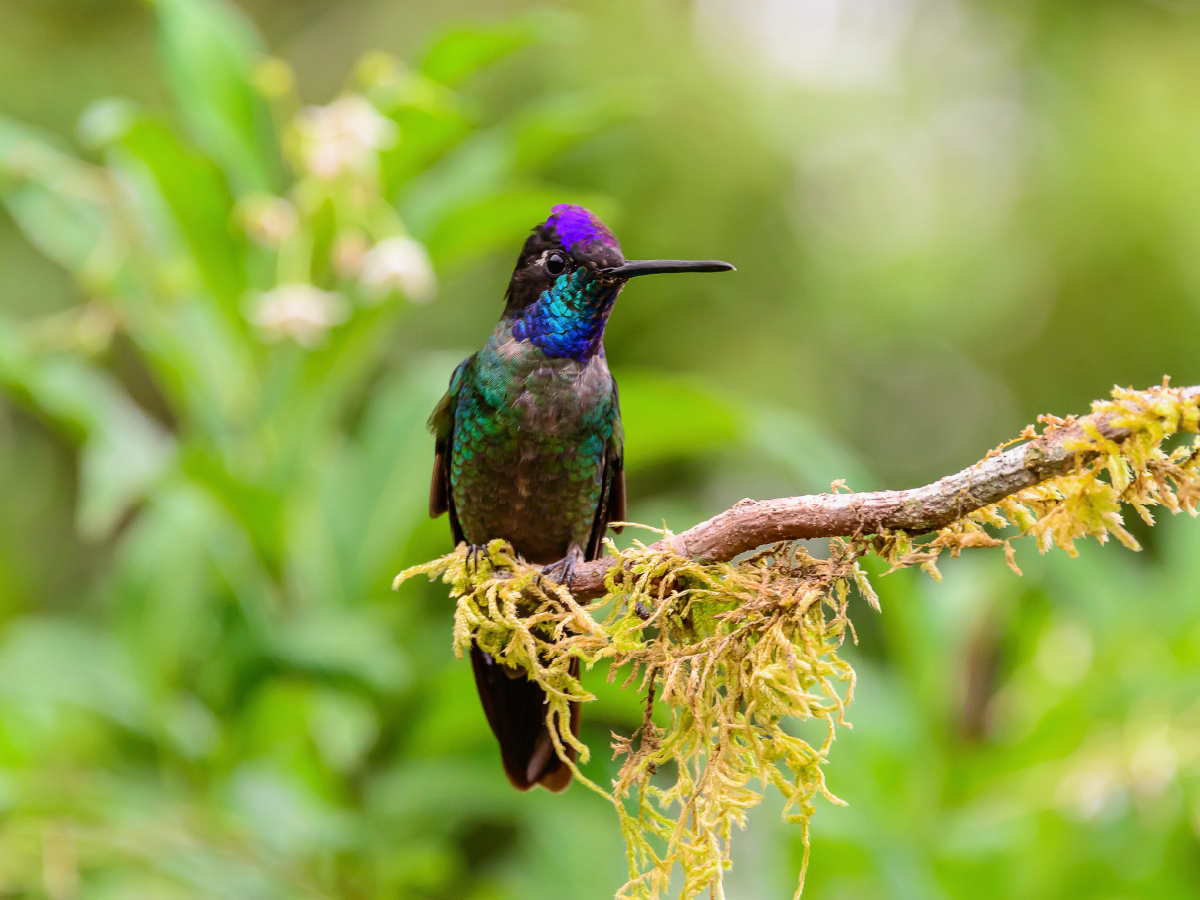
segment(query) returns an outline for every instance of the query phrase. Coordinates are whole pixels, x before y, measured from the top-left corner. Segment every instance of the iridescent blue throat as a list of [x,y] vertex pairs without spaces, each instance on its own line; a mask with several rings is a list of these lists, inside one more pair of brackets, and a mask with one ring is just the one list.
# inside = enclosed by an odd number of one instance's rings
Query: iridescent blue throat
[[568,358],[583,361],[600,351],[606,324],[620,287],[610,284],[601,286],[583,267],[573,272],[559,276],[554,285],[520,313],[512,327],[513,338],[535,344],[548,358]]

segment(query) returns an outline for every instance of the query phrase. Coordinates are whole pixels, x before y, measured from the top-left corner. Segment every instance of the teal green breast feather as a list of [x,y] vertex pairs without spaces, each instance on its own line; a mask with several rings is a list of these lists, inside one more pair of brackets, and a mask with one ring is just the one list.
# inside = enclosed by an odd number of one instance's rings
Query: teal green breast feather
[[[545,564],[544,575],[568,584],[575,564],[599,555],[607,526],[625,517],[623,442],[617,390],[604,358],[603,336],[615,299],[629,278],[650,274],[727,271],[733,267],[719,261],[625,260],[613,233],[588,209],[566,204],[553,207],[550,217],[528,236],[509,282],[503,316],[485,347],[457,367],[449,388],[429,420],[437,442],[429,511],[434,517],[449,511],[453,539],[477,545],[502,537],[530,562]],[[471,655],[476,684],[488,721],[499,743],[505,771],[513,785],[524,791],[537,784],[560,792],[571,782],[574,750],[567,748],[565,761],[556,755],[546,716],[546,697],[535,683],[474,647]],[[578,736],[578,704],[572,704],[570,730]]]
[[478,545],[500,536],[512,543],[517,552],[532,562],[546,564],[563,558],[577,545],[587,560],[599,554],[606,525],[624,517],[623,440],[616,387],[601,352],[584,361],[549,357],[530,342],[513,339],[511,326],[502,323],[482,350],[461,364],[452,378],[450,389],[430,419],[438,445],[430,512],[450,511],[454,538]]

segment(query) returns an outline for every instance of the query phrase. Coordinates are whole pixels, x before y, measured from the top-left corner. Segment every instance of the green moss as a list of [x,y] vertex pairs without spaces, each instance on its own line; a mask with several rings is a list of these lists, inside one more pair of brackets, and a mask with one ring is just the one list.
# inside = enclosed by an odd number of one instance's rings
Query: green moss
[[[630,879],[617,896],[649,899],[665,895],[672,866],[679,862],[684,878],[682,897],[693,897],[711,887],[719,893],[722,871],[728,867],[731,830],[762,797],[756,785],[774,784],[787,799],[786,818],[806,830],[818,794],[840,804],[827,790],[821,769],[853,692],[854,672],[836,653],[849,628],[847,605],[851,583],[867,584],[856,560],[860,551],[839,541],[829,559],[815,560],[801,545],[779,544],[740,564],[702,564],[640,545],[620,554],[607,579],[608,596],[595,604],[581,605],[564,589],[538,578],[538,570],[519,561],[505,542],[494,540],[476,570],[462,546],[445,558],[402,572],[397,582],[418,574],[443,578],[457,602],[454,644],[459,656],[473,643],[538,682],[551,698],[548,715],[557,743],[572,742],[585,762],[589,751],[569,733],[569,702],[594,699],[570,673],[570,660],[576,657],[589,667],[606,659],[646,696],[644,722],[631,737],[613,736],[623,766],[610,791],[585,779],[572,763],[577,778],[613,802],[630,855]],[[827,725],[826,739],[817,747],[785,731],[784,720],[818,718]],[[664,705],[670,715],[665,728],[651,721],[655,705]]]
[[[1149,522],[1151,505],[1195,514],[1200,494],[1200,444],[1165,453],[1161,443],[1176,432],[1198,430],[1195,400],[1165,385],[1148,391],[1114,390],[1112,399],[1092,406],[1132,434],[1118,446],[1083,419],[1084,438],[1069,448],[1081,453],[1075,470],[976,511],[919,540],[899,531],[846,540],[832,539],[827,559],[816,559],[799,543],[776,544],[739,563],[702,564],[640,543],[621,553],[609,542],[608,551],[617,561],[606,577],[607,596],[593,604],[579,604],[566,589],[543,580],[502,541],[492,541],[485,557],[469,562],[465,545],[440,559],[404,571],[395,584],[421,573],[448,583],[457,602],[453,645],[460,657],[472,643],[536,681],[549,695],[548,721],[560,755],[583,783],[612,801],[629,853],[630,877],[616,897],[652,900],[666,895],[671,872],[678,863],[684,880],[680,896],[688,899],[708,890],[720,898],[732,834],[769,783],[785,796],[785,819],[801,828],[808,862],[808,828],[818,795],[840,805],[826,787],[823,766],[854,691],[855,674],[837,652],[852,627],[846,611],[852,585],[877,610],[879,601],[857,560],[872,551],[897,568],[918,565],[937,579],[940,553],[1001,546],[1017,575],[1011,538],[999,533],[1014,527],[1017,536],[1033,536],[1042,553],[1056,546],[1075,556],[1075,540],[1090,536],[1104,542],[1111,533],[1134,550],[1138,546],[1123,526],[1121,505],[1130,504]],[[572,744],[585,762],[590,753],[569,731],[569,703],[594,699],[570,673],[574,657],[588,667],[611,659],[610,678],[618,672],[646,698],[642,726],[630,737],[612,736],[623,767],[608,790],[586,779],[564,753],[563,742]],[[787,720],[819,719],[827,728],[821,745],[810,744],[785,730]],[[667,708],[667,726],[657,726],[651,717],[657,705]]]
[[[1186,511],[1195,517],[1200,496],[1200,441],[1168,452],[1161,445],[1176,433],[1196,433],[1200,413],[1195,395],[1164,385],[1142,391],[1114,387],[1111,399],[1092,403],[1093,417],[1111,416],[1111,424],[1132,432],[1119,444],[1103,436],[1089,417],[1077,421],[1085,435],[1065,446],[1078,454],[1074,471],[1023,490],[965,516],[916,546],[903,534],[875,536],[870,547],[897,568],[917,564],[937,578],[936,560],[945,549],[956,557],[964,548],[1004,546],[1011,567],[1019,574],[1009,536],[997,537],[990,533],[1014,529],[1017,537],[1032,536],[1043,554],[1055,546],[1076,557],[1075,541],[1090,536],[1105,544],[1111,534],[1132,550],[1141,548],[1124,526],[1122,507],[1128,504],[1149,524],[1155,524],[1149,508],[1161,504],[1174,513]],[[1051,427],[1076,422],[1045,416],[1039,420]]]

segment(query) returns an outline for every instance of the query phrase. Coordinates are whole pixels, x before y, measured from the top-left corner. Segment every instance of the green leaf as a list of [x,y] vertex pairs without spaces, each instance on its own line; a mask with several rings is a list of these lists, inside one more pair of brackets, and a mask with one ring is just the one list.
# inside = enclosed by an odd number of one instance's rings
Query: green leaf
[[272,648],[276,658],[298,668],[320,673],[351,676],[372,689],[386,693],[400,693],[407,687],[411,677],[408,659],[391,639],[386,622],[382,620],[377,606],[353,610],[339,609],[316,610],[303,617],[296,617],[284,624],[272,639]]
[[516,120],[472,136],[419,177],[409,182],[398,201],[402,216],[413,234],[425,243],[437,264],[453,264],[482,253],[519,243],[532,224],[545,218],[554,204],[563,202],[584,203],[604,218],[612,218],[615,203],[602,196],[581,196],[578,191],[530,184],[531,177],[547,161],[619,119],[626,117],[633,106],[626,90],[614,90],[560,95],[528,105]]
[[690,379],[643,371],[620,371],[615,374],[619,389],[622,419],[626,436],[625,447],[626,468],[632,468],[672,458],[695,456],[734,444],[746,434],[746,418],[733,402]]
[[142,118],[129,128],[120,145],[149,169],[180,233],[184,238],[209,292],[220,301],[233,320],[245,324],[238,307],[247,287],[245,264],[246,242],[238,240],[230,226],[233,212],[233,199],[223,173],[207,158],[188,149],[166,125]]
[[749,447],[761,453],[795,480],[797,491],[816,493],[828,492],[833,481],[842,478],[853,491],[875,490],[875,479],[859,455],[796,411],[776,406],[751,405],[747,411],[748,425],[744,441]]
[[133,335],[179,415],[186,413],[206,439],[219,443],[239,432],[256,409],[261,387],[259,375],[254,366],[254,347],[248,334],[234,329],[230,316],[224,314],[211,299],[201,295],[182,299],[166,311],[140,307]]
[[440,219],[424,241],[435,264],[440,267],[456,265],[483,254],[520,245],[532,225],[546,218],[554,205],[567,202],[583,204],[603,217],[611,218],[616,204],[609,198],[552,188],[526,188],[483,197],[453,210]]
[[620,83],[599,89],[553,95],[536,101],[523,110],[512,125],[515,145],[514,168],[520,172],[529,171],[553,159],[579,143],[647,108],[645,88]]
[[308,697],[307,722],[309,731],[323,759],[330,768],[343,772],[351,771],[358,766],[378,735],[379,723],[372,706],[360,697],[345,691],[319,690]]
[[156,492],[124,533],[116,555],[111,587],[114,606],[119,610],[123,637],[139,661],[143,675],[158,685],[173,686],[190,666],[210,664],[219,639],[216,605],[224,587],[213,569],[213,548],[227,517],[209,494],[183,479],[176,479]]
[[392,769],[376,779],[370,786],[368,808],[384,821],[410,827],[412,823],[445,823],[447,809],[466,809],[478,815],[514,814],[520,812],[519,794],[514,792],[492,760],[477,763],[472,760],[453,759],[443,756],[427,759],[403,759]]
[[394,147],[381,152],[381,169],[384,181],[384,196],[392,200],[406,184],[437,161],[471,132],[472,123],[457,107],[449,109],[433,109],[406,107],[396,111],[393,116],[400,129],[401,138]]
[[561,38],[573,36],[579,32],[580,21],[576,16],[557,10],[545,10],[495,25],[464,25],[448,31],[431,44],[420,67],[421,71],[426,77],[452,87],[457,86],[476,71],[534,43],[553,37]]
[[162,59],[174,99],[193,138],[223,169],[238,196],[257,191],[272,192],[279,179],[279,163],[273,147],[270,118],[265,102],[252,85],[252,72],[262,53],[261,42],[248,18],[235,5],[217,0],[152,0],[158,19]]
[[108,536],[129,509],[146,495],[160,476],[166,471],[173,457],[174,441],[155,423],[131,403],[113,402],[105,415],[104,427],[97,429],[84,446],[80,461],[80,490],[77,520],[80,532],[85,538],[98,539]]
[[[206,184],[202,174],[169,154],[154,161],[167,184],[166,196],[153,168],[118,143],[110,148],[109,160],[122,211],[122,231],[135,241],[137,252],[111,286],[111,300],[118,307],[123,326],[139,348],[178,417],[195,416],[210,439],[221,440],[229,429],[239,426],[256,403],[259,381],[252,355],[257,348],[238,304],[237,286],[243,276],[238,257],[244,248],[229,236],[223,179],[204,161],[199,162],[217,181]],[[201,202],[185,182],[194,176],[215,195]],[[224,293],[224,303],[205,289],[210,286]]]
[[280,467],[286,478],[291,466],[310,455],[314,446],[320,446],[347,411],[347,405],[354,402],[388,350],[400,316],[407,307],[385,304],[360,310],[343,326],[333,329],[325,346],[300,355],[281,353],[274,357],[277,368],[271,380],[271,391],[279,404],[268,410],[269,424],[284,440],[279,448]]
[[296,774],[259,762],[243,764],[234,774],[230,784],[229,797],[231,809],[258,840],[271,850],[285,857],[297,857],[320,849],[326,852],[345,848],[350,839],[351,824],[347,816],[319,795]]
[[435,260],[443,265],[498,248],[502,244],[518,243],[533,223],[545,218],[553,204],[563,202],[584,203],[604,218],[612,218],[614,202],[601,196],[582,196],[576,191],[529,183],[542,164],[615,121],[628,116],[632,104],[625,89],[608,91],[561,95],[530,104],[516,120],[472,136],[406,187],[398,201],[401,213],[412,233],[426,244]]
[[109,636],[80,624],[47,618],[29,618],[9,624],[0,643],[0,697],[32,704],[68,704],[88,710],[125,727],[146,733],[151,730],[148,699],[128,656]]
[[225,456],[197,442],[185,446],[186,452],[181,459],[181,467],[187,476],[206,489],[240,526],[252,543],[259,556],[271,567],[278,566],[283,554],[283,522],[281,513],[283,501],[276,488],[231,471]]
[[498,128],[473,136],[410,184],[399,200],[400,211],[407,226],[416,237],[428,245],[430,236],[447,216],[455,211],[472,205],[503,190],[512,177],[515,152],[511,136],[506,130]]
[[57,148],[52,139],[33,130],[0,116],[0,197],[29,241],[50,259],[88,281],[106,281],[119,267],[123,254],[109,210],[109,196],[101,171],[82,162]]
[[344,454],[341,476],[328,482],[324,491],[324,515],[334,530],[352,584],[351,591],[368,592],[387,583],[387,577],[415,528],[428,517],[428,479],[432,470],[433,440],[425,425],[430,412],[445,391],[452,371],[466,353],[440,354],[422,360],[409,371],[391,378],[378,388],[366,412],[359,443]]
[[177,751],[186,759],[199,759],[211,756],[219,747],[221,735],[220,721],[206,706],[193,696],[182,694],[172,698],[160,712],[161,724],[165,735]]
[[469,665],[450,663],[434,679],[424,669],[419,704],[406,721],[406,745],[410,757],[438,759],[446,757],[470,748],[484,746],[491,740],[485,721],[481,721],[476,709],[478,703],[477,690]]
[[81,443],[78,525],[83,536],[96,539],[107,535],[133,503],[139,501],[169,467],[174,455],[174,442],[170,435],[139,408],[108,374],[68,355],[36,355],[23,346],[18,331],[0,322],[0,382],[22,391],[41,412],[65,425]]

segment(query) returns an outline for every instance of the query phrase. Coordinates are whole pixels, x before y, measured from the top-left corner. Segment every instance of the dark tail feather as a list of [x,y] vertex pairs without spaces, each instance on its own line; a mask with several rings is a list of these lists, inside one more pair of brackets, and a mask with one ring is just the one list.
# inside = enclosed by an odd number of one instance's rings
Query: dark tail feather
[[[555,792],[565,790],[572,778],[571,769],[557,756],[546,723],[547,706],[545,694],[537,684],[528,680],[524,674],[495,662],[491,656],[472,646],[471,656],[477,689],[488,721],[500,745],[503,763],[510,782],[520,790],[529,790],[537,783]],[[579,727],[579,703],[571,703],[571,732],[577,736]],[[571,661],[571,675],[579,677],[579,663],[578,659]],[[576,757],[576,751],[564,742],[567,753],[573,762]]]

